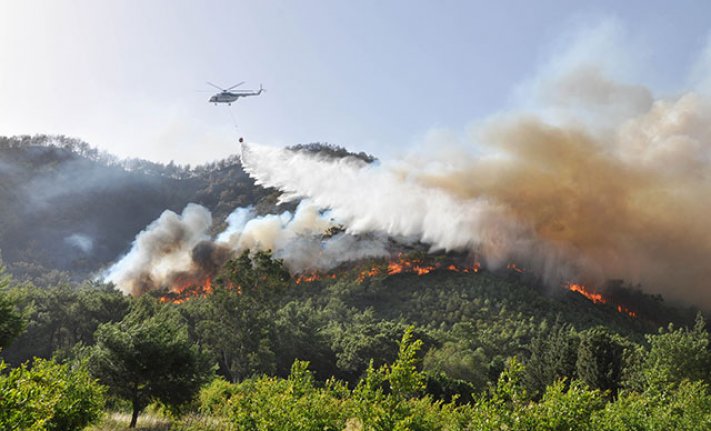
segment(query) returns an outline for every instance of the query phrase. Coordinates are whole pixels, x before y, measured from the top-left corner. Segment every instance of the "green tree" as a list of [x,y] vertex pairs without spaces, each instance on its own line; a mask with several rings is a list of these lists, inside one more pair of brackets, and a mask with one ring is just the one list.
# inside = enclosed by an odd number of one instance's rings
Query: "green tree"
[[276,342],[274,348],[277,364],[277,374],[281,376],[287,376],[295,359],[308,361],[319,379],[324,380],[336,374],[336,358],[330,347],[330,342],[327,331],[328,323],[328,316],[321,310],[315,307],[310,298],[305,301],[292,301],[286,304],[277,311],[275,324]]
[[372,308],[360,313],[351,314],[349,321],[335,324],[330,328],[331,348],[336,356],[336,364],[344,377],[351,381],[356,381],[368,367],[369,362],[373,360],[376,367],[395,360],[398,352],[397,338],[404,329],[404,325],[397,322],[377,319]]
[[525,367],[514,357],[508,360],[503,371],[498,378],[497,383],[491,386],[488,394],[482,394],[476,401],[469,420],[470,429],[500,430],[519,429],[519,425],[526,417],[526,409],[529,399],[524,383]]
[[101,323],[121,320],[127,312],[129,301],[123,294],[106,285],[86,285],[78,286],[66,284],[41,288],[28,283],[24,283],[9,289],[8,294],[27,318],[27,329],[3,353],[3,357],[11,364],[16,365],[36,357],[49,358],[57,354],[65,356],[78,342],[88,346],[94,343],[94,333]]
[[417,364],[418,360],[417,355],[423,343],[420,339],[412,341],[414,326],[409,326],[406,329],[399,344],[399,350],[397,359],[393,363],[390,368],[387,378],[390,384],[391,393],[397,398],[412,398],[419,394],[424,388],[424,376],[417,368]]
[[268,252],[259,252],[252,255],[246,252],[238,257],[227,262],[216,279],[214,292],[206,297],[187,302],[182,308],[190,315],[192,335],[199,345],[212,355],[219,367],[218,372],[232,382],[238,381],[255,374],[276,372],[277,362],[275,353],[276,331],[275,315],[281,297],[288,285],[289,276],[281,261],[272,259]]
[[581,339],[578,351],[576,366],[577,375],[584,382],[592,388],[608,391],[614,396],[620,386],[623,367],[623,358],[624,348],[608,330],[600,327],[581,332]]
[[153,400],[158,400],[170,406],[177,406],[191,400],[205,381],[209,378],[211,372],[208,361],[189,340],[186,325],[177,311],[171,304],[160,306],[153,298],[143,297],[134,301],[131,312],[120,322],[101,325],[97,331],[97,343],[92,352],[90,359],[91,370],[101,381],[107,385],[112,393],[132,403],[132,415],[130,427],[135,427],[139,413]]
[[579,381],[574,380],[569,385],[563,380],[559,380],[546,388],[545,392],[539,403],[531,405],[527,412],[526,425],[522,428],[530,430],[551,431],[567,431],[572,430],[581,431],[598,429],[592,426],[592,416],[605,406],[605,400],[599,390],[590,390]]
[[[390,430],[433,430],[446,429],[446,419],[454,408],[453,404],[445,404],[440,401],[433,401],[429,395],[422,397],[421,394],[425,387],[425,376],[417,367],[418,353],[422,346],[422,340],[413,340],[414,327],[407,327],[398,345],[398,356],[392,364],[385,364],[376,369],[372,360],[363,377],[351,394],[351,404],[352,412],[347,424],[347,429]],[[451,425],[451,429],[461,428],[461,424]]]
[[443,374],[452,379],[469,383],[469,388],[481,390],[485,389],[488,382],[488,360],[482,348],[473,350],[466,345],[467,343],[449,341],[444,343],[440,348],[433,348],[428,351],[423,360],[423,368],[429,373],[436,376]]
[[526,364],[526,382],[531,395],[536,399],[542,395],[548,385],[565,378],[569,381],[576,376],[576,369],[577,355],[580,341],[578,335],[571,326],[563,325],[557,321],[549,330],[542,330],[530,341],[530,356]]
[[237,429],[248,431],[284,431],[301,430],[306,431],[317,430],[338,431],[342,429],[348,415],[348,407],[346,401],[349,389],[343,384],[330,380],[321,387],[315,386],[307,362],[295,361],[290,374],[286,379],[265,376],[248,378],[237,384],[217,379],[201,391],[202,410],[228,418]]
[[616,401],[607,404],[605,408],[595,413],[593,417],[593,429],[603,431],[663,431],[667,430],[684,431],[705,431],[711,429],[711,395],[706,384],[700,381],[694,382],[685,381],[663,393],[656,391],[648,391],[643,393],[633,392],[622,392]]
[[0,351],[9,345],[26,327],[26,322],[14,303],[6,292],[9,287],[11,282],[11,278],[6,272],[1,260],[0,261]]
[[261,304],[252,297],[227,288],[218,286],[211,295],[186,305],[192,308],[193,318],[195,322],[195,333],[198,339],[198,344],[211,354],[218,366],[218,372],[232,382],[238,381],[255,374],[266,373],[274,373],[276,366],[276,359],[273,351],[274,329],[273,310]]
[[710,338],[703,316],[699,312],[693,329],[675,328],[670,324],[666,330],[660,329],[659,334],[647,336],[651,348],[644,361],[643,368],[643,373],[647,387],[653,387],[659,389],[680,384],[685,379],[692,381],[703,381],[711,385],[711,359]]

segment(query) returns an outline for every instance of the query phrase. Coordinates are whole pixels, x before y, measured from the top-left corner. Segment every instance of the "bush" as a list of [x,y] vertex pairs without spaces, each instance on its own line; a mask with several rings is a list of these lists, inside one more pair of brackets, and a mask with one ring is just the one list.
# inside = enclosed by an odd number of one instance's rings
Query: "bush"
[[532,405],[529,417],[531,421],[529,426],[531,430],[561,431],[572,430],[595,430],[591,423],[591,417],[594,413],[603,408],[605,401],[603,396],[599,390],[590,390],[581,381],[573,381],[567,389],[564,380],[560,380],[547,387],[541,402]]
[[[26,363],[0,376],[0,430],[65,431],[81,430],[89,424],[96,421],[101,416],[104,403],[104,388],[91,378],[84,364],[58,364],[50,360],[36,359],[31,368]],[[5,363],[0,363],[0,372],[6,368]]]
[[323,388],[314,388],[310,372],[306,369],[307,363],[296,361],[292,368],[292,372],[288,379],[265,377],[247,380],[237,385],[235,393],[229,400],[231,422],[240,430],[268,431],[315,430],[340,430],[344,427],[347,409],[344,405],[345,401],[338,396],[345,389],[339,384],[328,384]]
[[376,369],[372,363],[355,389],[351,391],[344,383],[331,379],[322,386],[316,386],[307,362],[295,360],[288,378],[266,377],[250,378],[238,384],[232,384],[222,380],[215,380],[200,393],[201,411],[228,420],[239,430],[355,430],[433,430],[462,428],[466,417],[455,404],[432,400],[431,396],[417,397],[424,389],[424,375],[416,368],[417,354],[423,342],[412,339],[412,328],[407,328],[399,345],[399,357],[390,365],[386,364]]
[[708,391],[708,386],[701,382],[695,382],[683,381],[679,386],[664,394],[654,391],[649,391],[642,394],[633,392],[622,393],[614,403],[608,403],[604,410],[599,411],[593,418],[594,429],[615,431],[636,430],[642,431],[649,430],[662,430],[691,431],[711,429],[711,396]]
[[237,389],[237,385],[231,383],[221,378],[216,378],[208,385],[203,388],[202,389],[199,394],[200,412],[206,414],[217,415],[226,413],[225,408],[225,402],[238,392]]

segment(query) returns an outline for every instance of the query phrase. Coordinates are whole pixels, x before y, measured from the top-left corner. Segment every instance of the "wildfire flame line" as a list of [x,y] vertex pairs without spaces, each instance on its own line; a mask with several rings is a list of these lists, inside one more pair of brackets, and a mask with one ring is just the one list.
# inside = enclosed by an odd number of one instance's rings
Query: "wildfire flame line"
[[191,298],[201,296],[212,293],[213,289],[212,284],[212,278],[209,275],[202,280],[192,277],[179,277],[171,287],[171,291],[169,294],[165,295],[160,298],[160,302],[170,302],[178,304],[186,301]]
[[[581,284],[575,283],[569,283],[567,287],[569,290],[577,293],[583,296],[594,303],[606,304],[610,301],[600,293],[591,291],[586,288]],[[637,317],[637,313],[624,306],[618,304],[614,306],[618,312],[626,314],[631,317],[635,318]]]
[[[432,272],[436,270],[444,270],[452,272],[473,273],[479,272],[481,267],[478,262],[468,265],[461,265],[453,263],[434,262],[428,263],[420,259],[412,259],[401,256],[386,263],[376,264],[361,270],[356,277],[357,282],[361,283],[368,279],[383,275],[389,276],[404,273],[413,273],[421,276]],[[310,272],[297,275],[294,282],[298,284],[314,282],[326,279],[337,279],[336,273],[328,273]]]
[[[481,269],[480,262],[464,265],[451,262],[426,262],[422,259],[400,256],[385,263],[374,264],[364,269],[360,270],[356,278],[358,283],[362,283],[368,279],[380,276],[390,276],[403,273],[410,273],[422,276],[437,270],[462,273],[478,273]],[[160,298],[161,302],[170,302],[178,304],[193,298],[210,294],[213,290],[211,276],[187,275],[181,275],[175,279],[169,293]],[[611,302],[600,293],[589,290],[584,285],[577,283],[569,283],[566,288],[583,296],[592,302],[598,304],[607,304]],[[296,284],[312,283],[323,280],[334,280],[338,277],[336,273],[307,272],[298,275],[293,279]],[[638,313],[620,304],[612,304],[619,313],[623,313],[636,319]],[[505,267],[509,270],[521,273],[526,272],[514,263],[510,263]]]
[[337,278],[336,274],[329,274],[327,273],[323,274],[316,272],[307,273],[299,274],[294,280],[296,284],[310,283],[324,279],[335,279]]
[[[426,262],[422,259],[405,257],[401,255],[386,263],[375,264],[359,272],[356,279],[359,284],[368,279],[383,275],[388,276],[404,273],[413,273],[421,276],[437,270],[462,273],[477,273],[482,269],[479,261],[471,264],[464,264],[448,262]],[[160,298],[161,302],[170,302],[178,304],[199,296],[209,294],[213,291],[212,280],[210,276],[182,275],[174,280],[169,292]],[[294,277],[294,283],[299,284],[305,284],[325,280],[335,280],[339,276],[335,273],[309,272],[299,274]],[[508,267],[518,272],[523,271],[513,265]]]

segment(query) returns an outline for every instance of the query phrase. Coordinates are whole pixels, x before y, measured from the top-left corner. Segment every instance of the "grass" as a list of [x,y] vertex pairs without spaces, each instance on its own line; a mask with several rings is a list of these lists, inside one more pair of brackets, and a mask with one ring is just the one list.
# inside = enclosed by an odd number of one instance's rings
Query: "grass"
[[[107,412],[102,420],[97,424],[89,427],[84,431],[124,431],[131,430],[128,426],[130,422],[131,415],[127,413],[111,412]],[[171,421],[165,418],[160,417],[147,413],[138,416],[137,427],[132,430],[141,431],[167,431],[171,429]]]
[[233,425],[219,419],[213,417],[195,414],[189,414],[177,420],[172,420],[161,416],[146,412],[139,415],[136,428],[132,429],[128,428],[130,421],[130,414],[117,412],[107,412],[99,423],[85,429],[85,431],[198,431],[235,431],[236,429]]

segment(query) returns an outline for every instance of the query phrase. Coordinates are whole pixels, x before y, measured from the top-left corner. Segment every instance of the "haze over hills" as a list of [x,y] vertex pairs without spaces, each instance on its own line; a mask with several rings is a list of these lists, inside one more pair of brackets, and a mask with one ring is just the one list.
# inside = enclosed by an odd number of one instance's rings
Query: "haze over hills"
[[86,143],[70,137],[41,136],[0,137],[0,222],[0,248],[4,262],[16,276],[32,278],[50,270],[67,271],[76,279],[85,278],[115,260],[128,250],[137,233],[167,210],[180,211],[189,202],[199,203],[211,211],[218,227],[233,208],[255,204],[258,211],[267,212],[274,209],[274,192],[258,186],[245,174],[237,156],[193,168],[171,164],[163,165],[143,160],[121,160],[92,148]]

